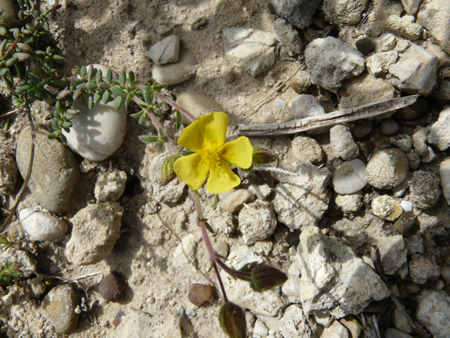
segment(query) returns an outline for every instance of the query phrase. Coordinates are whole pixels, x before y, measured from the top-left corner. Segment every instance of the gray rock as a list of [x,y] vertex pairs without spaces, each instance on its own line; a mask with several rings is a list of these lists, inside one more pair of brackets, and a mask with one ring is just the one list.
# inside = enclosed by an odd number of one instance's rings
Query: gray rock
[[417,93],[425,96],[430,94],[435,84],[437,78],[438,60],[436,56],[429,53],[422,47],[412,44],[402,56],[402,58],[396,63],[389,66],[389,72],[393,77],[389,80],[393,85],[403,91],[413,94]]
[[154,80],[158,83],[164,83],[170,85],[174,85],[179,84],[186,81],[190,79],[194,76],[195,70],[196,62],[194,54],[188,51],[181,50],[179,54],[179,58],[177,62],[163,65],[152,65],[152,73]]
[[379,189],[391,189],[404,181],[409,169],[409,164],[406,155],[401,150],[394,148],[379,151],[373,156],[368,163],[366,169],[366,179],[369,184]]
[[437,291],[426,289],[419,294],[416,316],[418,321],[422,324],[432,333],[434,338],[445,338],[450,336],[450,296],[444,291]]
[[443,161],[440,164],[440,178],[444,195],[445,199],[450,206],[450,159],[448,159]]
[[413,144],[411,136],[406,134],[399,134],[399,135],[391,137],[389,139],[392,144],[392,145],[406,153],[410,152],[412,149]]
[[275,38],[279,41],[282,47],[290,56],[294,56],[301,53],[302,49],[302,42],[299,36],[297,31],[287,22],[283,19],[279,18],[273,22],[272,27],[273,25],[274,34]]
[[400,269],[407,264],[407,251],[405,248],[405,243],[402,235],[398,235],[396,236],[391,236],[384,239],[378,243],[378,247],[380,254],[381,260],[381,264],[384,272],[388,275],[393,275]]
[[177,62],[179,57],[179,53],[180,43],[179,37],[176,35],[172,35],[158,42],[151,47],[146,53],[147,56],[151,58],[154,63],[159,65],[168,63]]
[[364,59],[361,53],[340,40],[333,37],[329,37],[322,39],[316,39],[309,44],[305,50],[305,62],[311,77],[312,83],[319,85],[331,91],[336,92],[342,85],[343,80],[356,76],[362,73],[365,67],[364,63]]
[[372,130],[372,120],[366,119],[365,120],[361,120],[350,123],[347,124],[354,137],[360,138],[369,135]]
[[[190,112],[193,116],[197,118],[206,113],[210,113],[214,111],[224,111],[220,104],[206,96],[201,94],[195,93],[191,93],[185,92],[177,97],[177,103]],[[188,125],[192,122],[182,113],[182,121],[184,125]]]
[[13,193],[14,189],[17,179],[18,170],[15,162],[14,157],[11,153],[9,153],[2,149],[0,149],[0,194],[5,195],[9,195]]
[[390,196],[386,195],[382,195],[384,196],[379,196],[374,198],[371,205],[373,213],[378,217],[384,220],[394,221],[403,214],[403,210],[400,203]]
[[302,303],[305,314],[318,313],[326,311],[340,319],[350,313],[359,313],[373,300],[380,300],[389,296],[390,292],[376,273],[356,255],[351,248],[344,245],[335,239],[322,234],[317,227],[308,227],[301,233],[296,258],[300,268],[300,280],[293,278],[288,279],[283,286],[283,292],[290,288],[290,284],[300,283],[298,297]]
[[[69,207],[72,193],[79,181],[80,175],[78,164],[70,150],[65,147],[56,139],[50,140],[48,138],[49,133],[43,125],[36,125],[36,140],[37,144],[34,159],[32,171],[28,186],[33,196],[41,206],[53,212],[57,213],[66,211]],[[29,158],[31,151],[31,133],[30,128],[26,128],[20,134],[17,142],[16,159],[19,170],[24,178],[28,170]]]
[[330,143],[335,153],[344,160],[351,160],[355,158],[359,153],[359,149],[358,145],[354,141],[352,135],[348,127],[344,125],[335,125],[330,130]]
[[363,162],[359,159],[355,159],[350,161],[345,162],[334,172],[332,181],[335,192],[342,195],[354,194],[363,188],[366,184],[366,168]]
[[421,1],[422,0],[401,0],[402,3],[406,11],[409,15],[415,15],[417,12],[419,8]]
[[448,149],[450,146],[450,132],[449,134],[450,126],[450,106],[447,106],[440,112],[438,121],[435,122],[431,127],[428,136],[428,142],[432,144],[437,146],[441,151]]
[[126,179],[127,181],[127,176],[124,171],[116,170],[105,172],[99,172],[97,178],[94,190],[95,196],[98,202],[114,202],[118,200],[122,195],[125,189]]
[[292,152],[296,160],[303,162],[308,161],[314,164],[318,164],[322,161],[323,155],[322,149],[315,139],[310,137],[302,136],[296,136],[292,142]]
[[348,1],[342,0],[338,1],[332,0],[324,0],[322,5],[322,9],[329,21],[330,21],[340,26],[343,24],[356,25],[361,19],[362,14],[367,7],[369,1],[367,0]]
[[388,119],[386,119],[382,121],[381,126],[381,130],[384,135],[391,135],[396,133],[399,129],[399,124],[394,120]]
[[389,66],[396,63],[398,59],[398,53],[395,51],[387,51],[385,52],[376,53],[367,57],[366,62],[366,66],[369,72],[376,76],[379,76],[387,74],[389,69]]
[[450,54],[450,36],[448,33],[450,30],[450,23],[448,19],[448,13],[450,13],[450,3],[445,0],[422,0],[420,10],[417,15],[417,22],[422,25],[437,42],[444,51]]
[[260,203],[252,203],[244,208],[239,214],[239,228],[243,235],[244,241],[247,244],[253,244],[258,241],[265,240],[273,234],[277,225],[277,222],[275,214],[272,208],[267,205]]
[[347,195],[340,195],[338,193],[335,197],[335,202],[338,207],[345,213],[351,213],[356,212],[363,206],[362,199],[362,195],[361,191],[356,193]]
[[67,230],[67,224],[62,220],[48,214],[41,212],[33,212],[36,210],[33,208],[25,208],[20,211],[19,216],[23,230],[27,233],[31,241],[52,241],[59,238],[63,236]]
[[51,323],[57,333],[68,333],[76,327],[79,315],[75,311],[75,310],[79,303],[78,298],[76,294],[69,284],[63,284],[54,288],[47,294],[42,303],[40,312],[45,319]]
[[73,224],[72,235],[66,246],[66,256],[68,261],[78,265],[85,265],[98,263],[111,253],[113,247],[120,235],[121,220],[123,213],[123,208],[116,202],[89,205],[75,214],[71,220]]
[[234,213],[239,211],[244,207],[244,203],[250,203],[257,197],[245,189],[238,189],[240,190],[235,190],[225,194],[220,198],[219,205],[220,207],[230,213]]
[[301,94],[291,101],[288,105],[293,115],[294,119],[299,119],[312,116],[319,116],[325,114],[325,110],[316,99],[314,96],[306,94]]
[[246,71],[255,77],[269,70],[274,65],[276,60],[274,44],[276,43],[276,39],[272,35],[272,34],[261,31],[255,31],[250,28],[241,28],[232,27],[223,29],[223,37],[224,51],[226,58],[232,62],[236,66]]
[[413,337],[406,333],[392,328],[389,328],[386,332],[385,338],[413,338]]
[[417,284],[423,284],[427,282],[431,278],[437,279],[441,275],[440,267],[432,259],[427,257],[420,254],[413,254],[410,259],[409,264],[409,274],[413,282]]
[[440,182],[439,178],[433,174],[425,171],[420,170],[413,173],[413,177],[410,183],[410,200],[417,208],[425,210],[434,207],[439,199],[441,195]]
[[327,187],[330,177],[330,172],[324,168],[320,169],[308,162],[305,162],[297,166],[296,172],[299,176],[290,176],[284,179],[275,189],[276,193],[273,203],[275,210],[278,215],[278,220],[294,230],[309,225],[315,225],[321,218],[324,212],[327,210],[330,197]]
[[309,26],[312,22],[314,14],[321,0],[309,0],[311,1],[303,0],[270,0],[270,2],[275,9],[276,13],[281,17],[285,19],[298,28],[303,29]]
[[331,326],[327,327],[324,329],[322,335],[319,337],[324,338],[347,338],[349,337],[349,333],[345,326],[342,325],[339,321],[335,320]]

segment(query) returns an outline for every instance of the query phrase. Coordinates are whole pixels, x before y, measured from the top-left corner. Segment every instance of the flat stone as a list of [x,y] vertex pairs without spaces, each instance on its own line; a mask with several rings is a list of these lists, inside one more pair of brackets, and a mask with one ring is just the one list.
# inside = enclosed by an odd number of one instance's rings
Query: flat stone
[[393,198],[387,195],[382,195],[384,196],[379,196],[373,199],[372,204],[372,212],[378,217],[384,220],[394,221],[403,214],[403,210],[400,203]]
[[351,160],[355,158],[359,153],[359,147],[354,141],[351,133],[348,127],[344,125],[334,125],[330,130],[330,143],[335,153],[344,160]]
[[194,54],[191,51],[181,50],[179,54],[179,60],[175,63],[171,63],[163,65],[152,65],[152,73],[154,80],[158,83],[164,83],[170,85],[174,85],[179,84],[186,81],[190,79],[194,76],[196,63]]
[[[55,139],[52,140],[48,139],[49,133],[43,125],[36,125],[36,146],[32,171],[28,186],[33,196],[41,206],[52,212],[58,213],[66,211],[70,207],[71,196],[80,178],[80,173],[77,162],[71,151]],[[31,132],[29,127],[23,130],[18,137],[16,153],[16,159],[19,170],[22,176],[25,177],[28,169],[29,159],[31,152]]]
[[306,46],[305,53],[305,62],[311,77],[312,83],[319,85],[335,93],[342,85],[342,81],[358,75],[363,72],[365,67],[364,63],[364,59],[361,53],[340,40],[333,37],[329,37],[322,39],[316,39]]
[[313,16],[321,0],[270,0],[270,2],[274,8],[277,15],[285,19],[298,28],[303,29],[307,27],[311,24],[313,20]]
[[63,236],[67,230],[67,225],[64,221],[53,216],[42,212],[33,212],[36,210],[33,208],[27,208],[21,210],[19,214],[19,218],[23,229],[28,235],[31,241],[52,241],[59,238]]
[[147,56],[151,58],[154,63],[158,65],[169,63],[176,62],[178,61],[179,55],[180,41],[178,35],[172,35],[158,42],[151,47],[146,53]]
[[416,315],[418,321],[422,324],[432,333],[434,338],[445,338],[450,336],[450,314],[449,310],[450,306],[450,296],[444,291],[438,291],[426,289],[419,294]]
[[69,284],[62,284],[52,289],[46,296],[42,302],[41,309],[40,311],[44,318],[51,323],[57,333],[69,333],[76,327],[79,315],[75,311],[75,310],[79,303],[77,295]]
[[394,310],[394,321],[396,328],[404,332],[408,333],[412,333],[414,330],[405,314],[397,308],[397,309]]
[[450,129],[450,106],[447,106],[440,112],[438,121],[435,122],[431,127],[428,136],[428,143],[435,145],[442,151],[446,150],[446,149],[450,148],[450,133],[448,132]]
[[402,3],[406,11],[409,15],[415,15],[417,12],[419,8],[421,1],[422,0],[401,0]]
[[78,211],[71,220],[73,225],[72,234],[71,238],[66,246],[66,257],[69,262],[79,265],[86,265],[98,263],[111,253],[113,247],[120,235],[121,219],[124,211],[118,202],[110,202],[112,203],[92,204]]
[[349,336],[348,330],[338,321],[336,319],[331,326],[325,328],[321,336],[319,337],[324,338],[348,338]]
[[363,206],[362,199],[362,195],[361,191],[356,193],[347,195],[342,195],[336,194],[335,198],[335,202],[338,207],[345,213],[351,213],[356,212]]
[[234,213],[242,209],[245,203],[249,203],[255,199],[255,195],[254,195],[245,189],[241,189],[232,191],[221,196],[219,203],[220,207],[230,213]]
[[394,51],[388,51],[384,52],[376,53],[367,57],[366,61],[366,65],[369,72],[376,76],[380,76],[388,73],[389,66],[396,63],[398,59],[398,52]]
[[342,195],[354,194],[360,190],[366,185],[366,181],[365,177],[366,173],[366,169],[365,165],[360,159],[355,159],[350,161],[345,162],[337,169],[333,175],[333,179],[332,181],[335,192]]

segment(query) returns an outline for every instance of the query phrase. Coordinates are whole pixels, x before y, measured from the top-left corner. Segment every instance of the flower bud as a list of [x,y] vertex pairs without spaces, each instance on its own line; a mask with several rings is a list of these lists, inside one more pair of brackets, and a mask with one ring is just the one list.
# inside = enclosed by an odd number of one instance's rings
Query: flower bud
[[275,268],[262,263],[253,262],[246,265],[238,271],[246,273],[251,273],[251,278],[241,278],[238,274],[238,278],[249,281],[252,289],[257,292],[262,292],[283,284],[287,279],[287,275],[281,271]]
[[161,185],[165,186],[166,185],[173,180],[176,176],[175,172],[173,168],[175,161],[181,156],[178,154],[176,154],[166,158],[163,162],[162,166],[161,167]]
[[225,333],[231,338],[245,338],[247,334],[245,313],[243,309],[237,305],[231,302],[227,302],[222,305],[219,315],[219,321],[222,328]]
[[273,162],[277,160],[277,157],[272,152],[265,148],[258,146],[254,146],[253,149],[253,159],[252,157],[253,164],[259,165],[263,164],[267,164]]

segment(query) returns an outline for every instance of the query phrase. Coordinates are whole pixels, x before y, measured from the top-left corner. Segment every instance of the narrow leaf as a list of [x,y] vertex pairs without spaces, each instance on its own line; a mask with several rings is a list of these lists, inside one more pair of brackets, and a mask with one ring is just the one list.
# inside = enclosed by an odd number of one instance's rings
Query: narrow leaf
[[106,82],[110,84],[112,81],[113,77],[112,70],[109,68],[108,68],[106,76]]
[[152,143],[157,142],[159,138],[155,136],[144,135],[140,135],[139,137],[138,135],[139,140],[140,140],[145,143]]
[[103,103],[105,104],[109,102],[111,98],[111,95],[109,91],[105,91],[103,94],[102,99]]
[[176,129],[179,130],[181,126],[182,121],[182,117],[181,114],[177,108],[176,110]]
[[148,86],[145,86],[143,89],[143,93],[144,99],[147,104],[147,105],[151,105],[151,104],[153,101],[153,96],[150,89],[149,90]]
[[119,97],[124,97],[126,96],[126,92],[121,89],[117,87],[111,87],[110,89],[113,94]]
[[118,110],[122,107],[123,103],[123,97],[119,96],[115,99],[114,103],[115,109]]
[[126,75],[124,71],[122,71],[119,76],[119,82],[121,86],[124,86],[126,82]]

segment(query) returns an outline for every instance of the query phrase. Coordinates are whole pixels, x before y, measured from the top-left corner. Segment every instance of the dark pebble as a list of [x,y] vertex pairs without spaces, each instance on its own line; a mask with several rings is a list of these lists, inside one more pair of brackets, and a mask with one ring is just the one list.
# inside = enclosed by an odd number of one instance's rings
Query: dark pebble
[[107,300],[114,302],[119,301],[126,287],[126,283],[120,274],[116,272],[113,272],[103,278],[99,284],[99,291],[102,297]]
[[371,39],[366,37],[359,40],[355,42],[356,47],[363,55],[367,55],[374,49],[374,45]]
[[205,302],[208,301],[212,303],[214,299],[213,291],[214,293],[214,287],[210,285],[198,284],[192,284],[190,293],[189,294],[189,301],[195,305],[199,307],[200,306]]

